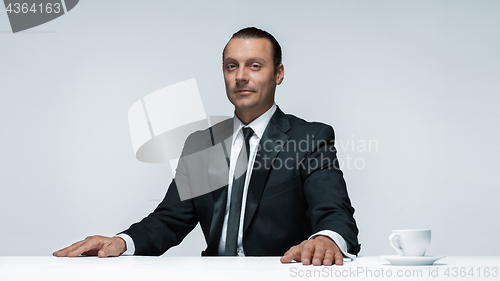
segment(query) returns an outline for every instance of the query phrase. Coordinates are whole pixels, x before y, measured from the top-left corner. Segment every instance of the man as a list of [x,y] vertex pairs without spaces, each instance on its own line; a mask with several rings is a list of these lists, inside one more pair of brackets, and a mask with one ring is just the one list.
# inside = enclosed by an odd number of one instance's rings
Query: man
[[[187,140],[173,181],[164,199],[153,213],[116,237],[92,236],[61,250],[54,252],[54,256],[98,255],[99,257],[118,256],[122,254],[149,255],[160,255],[173,246],[177,245],[200,222],[208,247],[201,255],[282,256],[281,262],[286,263],[296,260],[305,264],[322,265],[343,264],[343,255],[351,257],[359,252],[357,237],[358,231],[343,177],[337,163],[333,129],[329,126],[319,123],[310,123],[291,115],[285,115],[274,103],[276,86],[282,83],[284,76],[284,68],[281,62],[281,49],[275,38],[269,33],[252,27],[243,29],[234,34],[223,51],[223,70],[227,96],[235,108],[235,117],[215,125],[208,130],[193,133]],[[211,165],[203,166],[203,162],[190,159],[187,151],[201,141],[213,145],[224,143],[230,181],[223,187],[197,197],[181,200],[184,185],[194,185],[190,177],[205,169],[211,169]],[[244,171],[237,176],[238,171],[242,166]],[[246,154],[247,162],[242,160]]]

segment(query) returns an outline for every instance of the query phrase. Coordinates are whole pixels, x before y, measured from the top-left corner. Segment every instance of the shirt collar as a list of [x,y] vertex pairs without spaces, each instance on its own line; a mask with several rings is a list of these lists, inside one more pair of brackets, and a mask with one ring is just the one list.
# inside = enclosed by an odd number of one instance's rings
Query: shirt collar
[[277,107],[275,103],[274,102],[270,109],[246,126],[240,121],[236,115],[234,115],[233,130],[233,145],[235,140],[238,133],[241,132],[242,127],[250,127],[258,137],[260,139],[262,139],[263,134],[271,118],[275,112]]

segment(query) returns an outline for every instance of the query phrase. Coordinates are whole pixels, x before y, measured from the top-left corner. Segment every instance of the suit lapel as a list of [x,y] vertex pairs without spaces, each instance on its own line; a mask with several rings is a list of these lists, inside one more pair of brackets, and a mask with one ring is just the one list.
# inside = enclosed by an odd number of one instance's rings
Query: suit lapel
[[271,168],[271,164],[277,156],[282,147],[290,137],[290,136],[285,133],[290,129],[289,121],[279,107],[276,110],[267,127],[260,142],[260,149],[257,153],[248,189],[244,222],[244,232],[246,231],[258,207],[267,179],[268,174]]

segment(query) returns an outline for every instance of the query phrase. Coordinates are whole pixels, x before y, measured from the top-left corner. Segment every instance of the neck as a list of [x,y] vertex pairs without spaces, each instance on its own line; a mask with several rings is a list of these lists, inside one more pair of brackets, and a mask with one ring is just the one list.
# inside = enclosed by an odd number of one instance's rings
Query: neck
[[243,109],[235,108],[235,113],[238,118],[244,125],[248,125],[249,124],[266,112],[271,108],[274,102],[274,101],[270,104],[262,107],[247,109]]

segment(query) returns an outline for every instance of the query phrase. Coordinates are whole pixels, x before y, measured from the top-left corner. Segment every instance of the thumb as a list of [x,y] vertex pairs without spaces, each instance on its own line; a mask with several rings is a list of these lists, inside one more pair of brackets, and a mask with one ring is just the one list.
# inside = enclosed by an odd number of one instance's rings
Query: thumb
[[102,249],[98,251],[98,256],[101,258],[108,257],[109,255],[109,249],[106,249],[106,247],[103,247]]
[[112,256],[116,256],[115,251],[116,253],[116,247],[111,243],[103,246],[98,252],[98,256],[102,258]]
[[122,253],[118,250],[118,246],[114,243],[111,243],[104,245],[98,253],[98,256],[102,258],[107,257],[116,257],[120,255]]

